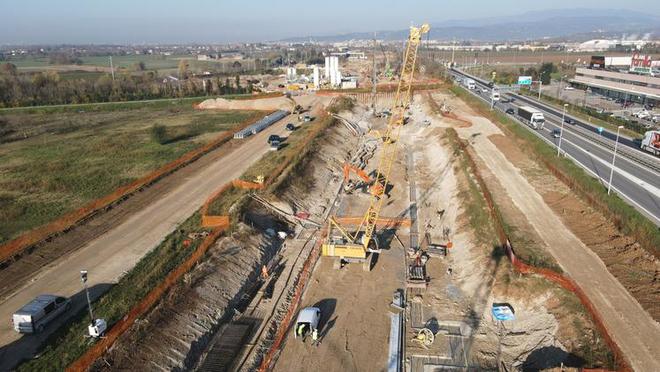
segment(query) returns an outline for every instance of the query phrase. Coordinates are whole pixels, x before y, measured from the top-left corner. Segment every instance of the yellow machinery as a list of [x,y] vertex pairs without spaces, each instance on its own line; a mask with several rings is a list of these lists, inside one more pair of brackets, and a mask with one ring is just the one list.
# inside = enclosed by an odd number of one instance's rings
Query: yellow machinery
[[[353,233],[349,232],[331,217],[328,225],[327,240],[322,246],[322,256],[337,257],[336,266],[341,265],[341,261],[352,262],[362,262],[364,270],[370,270],[372,253],[380,253],[375,233],[376,225],[382,206],[392,166],[397,154],[397,143],[401,129],[405,122],[405,114],[411,102],[413,79],[418,49],[423,35],[429,31],[429,26],[425,24],[420,27],[411,27],[400,78],[394,103],[383,140],[383,147],[379,159],[375,182],[380,183],[382,187],[374,187],[370,205],[359,226]],[[338,231],[340,235],[333,235]]]

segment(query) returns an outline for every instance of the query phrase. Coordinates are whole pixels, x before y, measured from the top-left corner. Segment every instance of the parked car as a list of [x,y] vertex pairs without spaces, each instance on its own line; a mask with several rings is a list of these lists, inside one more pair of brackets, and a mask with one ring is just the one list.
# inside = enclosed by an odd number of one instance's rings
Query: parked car
[[555,138],[559,138],[561,134],[561,133],[560,129],[554,129],[552,132],[552,136]]
[[33,300],[14,313],[12,317],[13,327],[15,331],[22,333],[40,333],[45,329],[46,325],[60,315],[69,310],[71,306],[69,298],[54,295],[44,294],[38,296]]
[[507,108],[505,112],[507,113],[505,114],[513,115],[515,114],[515,110],[512,108]]
[[294,124],[290,123],[289,123],[286,125],[286,129],[290,131],[294,131],[295,129],[295,128]]
[[280,136],[278,135],[273,134],[268,137],[267,143],[270,144],[275,141],[280,142],[281,140]]

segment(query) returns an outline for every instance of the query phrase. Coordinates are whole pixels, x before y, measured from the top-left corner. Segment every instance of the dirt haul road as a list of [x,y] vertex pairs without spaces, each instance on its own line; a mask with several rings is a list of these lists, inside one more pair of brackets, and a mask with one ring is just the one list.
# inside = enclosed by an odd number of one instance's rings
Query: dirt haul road
[[548,205],[521,173],[488,138],[491,134],[502,134],[495,124],[484,118],[463,113],[458,114],[471,120],[472,126],[456,129],[463,139],[469,139],[476,152],[506,190],[513,202],[525,215],[530,223],[547,245],[550,252],[564,271],[581,287],[602,317],[606,327],[635,371],[660,371],[660,327],[631,295],[607,269],[599,257],[565,226],[562,221]]
[[[235,148],[215,162],[191,177],[160,199],[155,201],[114,228],[90,242],[75,252],[59,259],[36,275],[30,282],[16,291],[0,304],[0,371],[7,370],[22,357],[33,355],[40,344],[64,319],[60,319],[47,328],[45,334],[23,336],[13,331],[10,319],[13,313],[36,296],[45,293],[72,296],[82,290],[78,271],[85,269],[90,272],[88,284],[94,296],[109,288],[109,284],[116,283],[123,274],[129,270],[148,252],[156,246],[181,223],[194,213],[213,192],[222,185],[238,177],[252,164],[269,151],[266,141],[268,136],[272,134],[285,135],[284,126],[296,118],[289,116],[264,131],[245,140],[244,144]],[[83,296],[78,295],[74,298],[72,314],[77,312],[84,305]]]

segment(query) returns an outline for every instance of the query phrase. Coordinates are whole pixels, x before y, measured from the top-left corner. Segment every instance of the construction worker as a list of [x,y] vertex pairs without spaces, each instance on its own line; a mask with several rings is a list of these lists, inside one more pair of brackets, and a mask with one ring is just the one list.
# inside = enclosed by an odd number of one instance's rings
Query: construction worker
[[297,330],[296,329],[296,334],[303,339],[303,343],[304,342],[305,324],[299,324]]
[[319,345],[318,334],[318,329],[315,328],[312,333],[312,345],[318,346]]

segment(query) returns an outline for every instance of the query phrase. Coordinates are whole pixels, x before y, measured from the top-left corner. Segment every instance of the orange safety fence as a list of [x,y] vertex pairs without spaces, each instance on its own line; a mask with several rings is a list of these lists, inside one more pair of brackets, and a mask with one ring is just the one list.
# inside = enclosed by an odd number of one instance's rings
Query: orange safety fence
[[513,267],[519,272],[523,274],[537,274],[571,292],[576,295],[592,318],[594,323],[605,340],[614,357],[614,361],[618,371],[625,372],[633,372],[619,347],[609,333],[600,314],[581,288],[571,279],[566,277],[561,274],[549,269],[543,268],[538,268],[527,264],[521,261],[516,257],[512,247],[503,226],[504,224],[501,217],[496,208],[491,194],[477,167],[472,155],[468,149],[466,142],[459,139],[456,134],[457,140],[479,185],[491,215],[495,222],[495,226],[502,245],[504,247]]
[[191,254],[189,258],[167,276],[162,283],[149,292],[145,298],[138,304],[131,309],[128,314],[112,326],[108,332],[93,345],[79,358],[70,365],[66,370],[69,372],[80,372],[87,371],[97,359],[103,356],[106,352],[119,337],[130,328],[139,317],[147,313],[170,288],[186,273],[196,264],[211,246],[221,235],[225,229],[223,228],[216,228],[205,238],[197,249]]
[[[119,187],[113,192],[89,203],[83,207],[68,213],[57,219],[45,225],[36,228],[0,246],[0,264],[6,262],[20,254],[30,247],[68,230],[83,221],[104,209],[108,208],[119,201],[123,200],[132,194],[153,183],[180,168],[191,163],[207,153],[228,141],[233,137],[234,131],[222,133],[209,143],[197,149],[188,152],[179,158],[165,165],[145,176],[127,185]],[[238,126],[235,131],[241,130],[259,120],[263,113],[253,116]]]
[[295,315],[299,309],[305,288],[310,278],[315,265],[320,255],[320,250],[322,239],[320,239],[315,245],[310,253],[301,270],[295,287],[293,296],[286,313],[277,328],[273,343],[265,354],[258,370],[263,372],[269,370],[274,362],[291,325]]
[[244,189],[253,190],[257,190],[264,189],[265,187],[263,183],[258,183],[247,181],[245,181],[240,179],[236,179],[232,181],[232,185],[235,187]]

